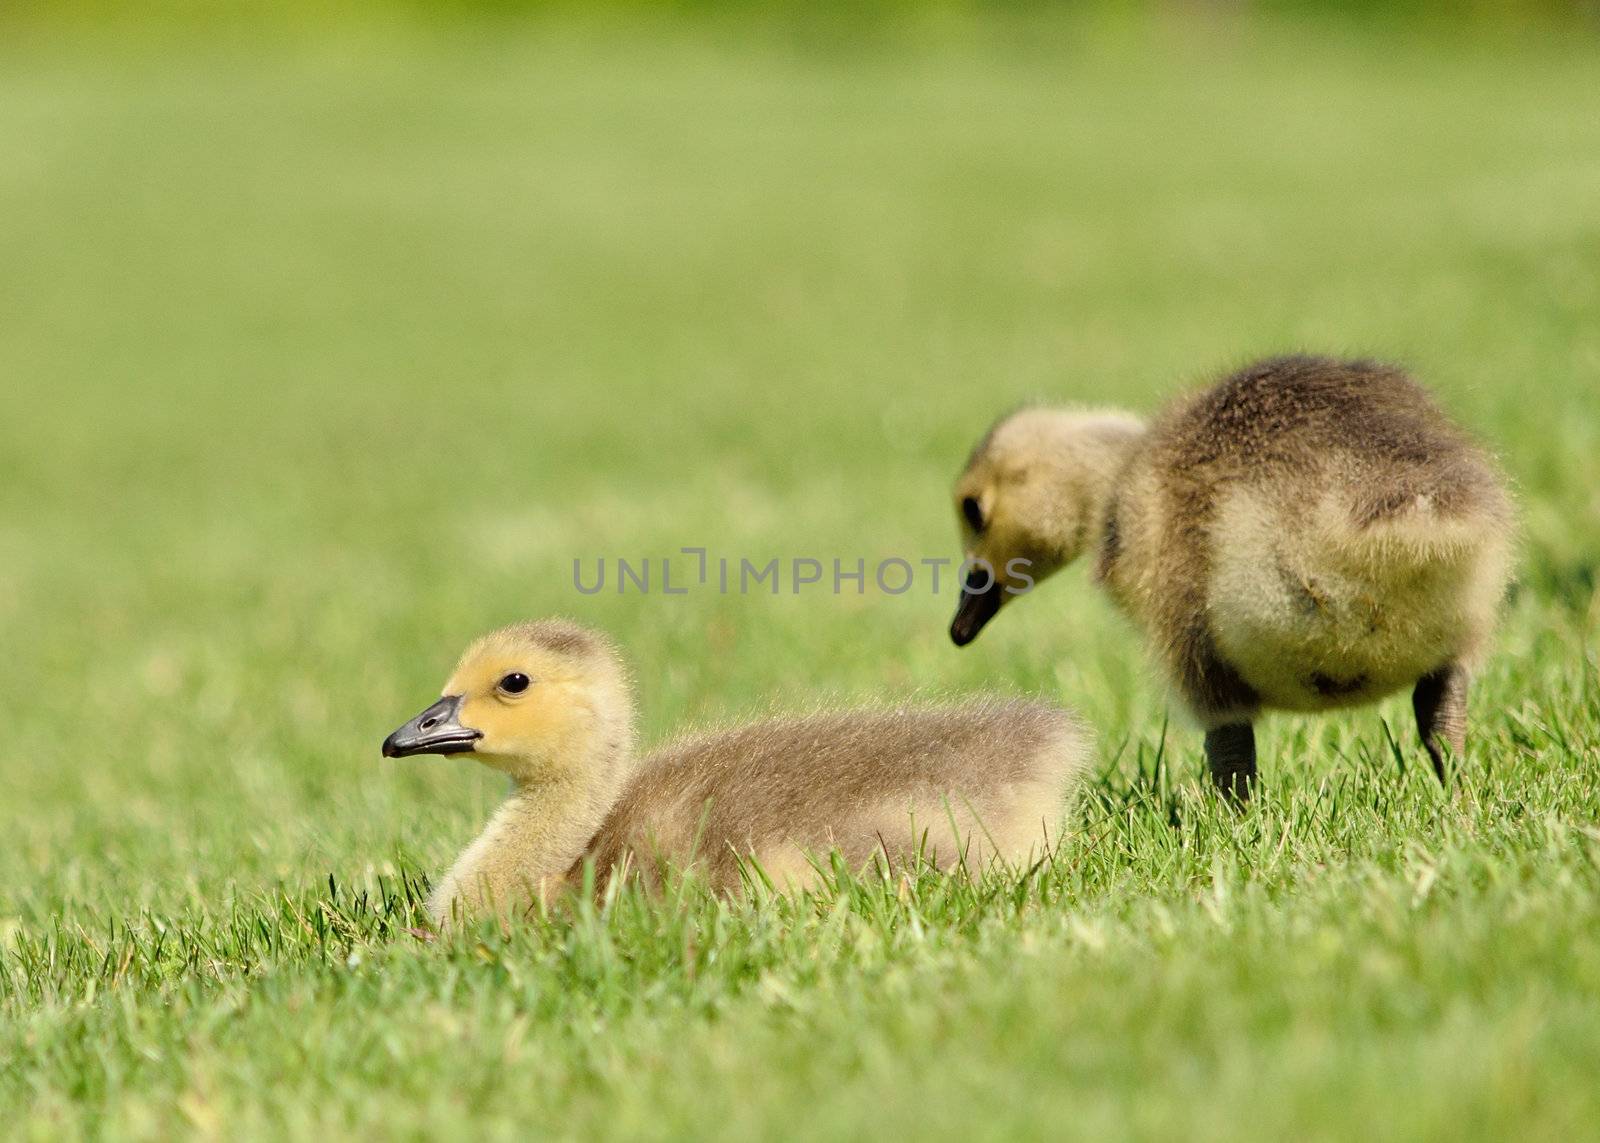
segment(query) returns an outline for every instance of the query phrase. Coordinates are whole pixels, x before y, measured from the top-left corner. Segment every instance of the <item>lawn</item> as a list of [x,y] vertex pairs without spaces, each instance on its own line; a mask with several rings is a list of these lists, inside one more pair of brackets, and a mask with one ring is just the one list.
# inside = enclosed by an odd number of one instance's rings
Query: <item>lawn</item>
[[[19,23],[0,42],[0,470],[0,1124],[17,1135],[854,1137],[1533,1138],[1600,1136],[1600,92],[1593,35],[1470,36],[1271,22],[956,17],[906,26],[627,19],[151,32]],[[1036,397],[1146,409],[1250,356],[1299,347],[1403,360],[1503,459],[1524,513],[1520,583],[1474,697],[1471,754],[1443,793],[1411,737],[1405,698],[1336,718],[1268,721],[1258,802],[1236,815],[1208,794],[1198,736],[1151,673],[1136,637],[1076,568],[1017,604],[963,652],[944,633],[955,599],[928,591],[580,594],[573,559],[659,558],[693,546],[727,558],[918,559],[956,554],[948,486],[973,440],[999,412]],[[431,700],[466,639],[494,625],[557,612],[610,630],[636,665],[646,738],[771,708],[989,689],[1055,695],[1098,728],[1097,766],[1053,863],[1023,875],[900,886],[848,881],[809,899],[642,898],[425,944],[418,892],[472,835],[503,787],[467,762],[378,757],[383,734]]]

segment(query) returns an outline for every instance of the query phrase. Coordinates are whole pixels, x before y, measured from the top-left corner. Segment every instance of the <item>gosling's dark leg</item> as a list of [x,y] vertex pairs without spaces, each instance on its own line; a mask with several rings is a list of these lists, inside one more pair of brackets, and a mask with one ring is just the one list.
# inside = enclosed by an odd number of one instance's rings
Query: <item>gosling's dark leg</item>
[[1446,779],[1444,746],[1448,746],[1458,758],[1464,753],[1466,726],[1468,680],[1467,671],[1452,663],[1421,679],[1416,685],[1413,696],[1413,705],[1420,735],[1442,785]]
[[1246,722],[1231,724],[1207,731],[1205,745],[1212,779],[1219,791],[1238,805],[1249,799],[1257,774],[1254,732],[1252,724]]

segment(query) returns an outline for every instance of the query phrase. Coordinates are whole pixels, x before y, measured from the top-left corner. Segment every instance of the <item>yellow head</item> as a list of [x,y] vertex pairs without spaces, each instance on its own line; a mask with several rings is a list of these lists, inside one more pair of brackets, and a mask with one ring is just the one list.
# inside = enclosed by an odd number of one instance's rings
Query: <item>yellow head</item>
[[1146,431],[1141,420],[1120,412],[1029,408],[1000,420],[975,448],[954,488],[954,500],[967,568],[960,604],[951,627],[951,638],[959,647],[971,641],[1007,600],[1024,593],[1093,546],[1116,476],[1129,449]]
[[602,636],[563,620],[542,620],[508,627],[480,638],[467,649],[444,688],[443,698],[392,733],[382,744],[388,758],[420,754],[469,754],[524,783],[550,781],[605,758],[607,765],[625,765],[632,752],[632,706],[626,675],[613,648]]

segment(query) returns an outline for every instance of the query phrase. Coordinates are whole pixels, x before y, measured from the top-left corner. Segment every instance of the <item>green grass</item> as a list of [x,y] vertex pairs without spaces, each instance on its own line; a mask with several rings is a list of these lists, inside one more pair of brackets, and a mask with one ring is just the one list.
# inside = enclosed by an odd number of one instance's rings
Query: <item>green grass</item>
[[[21,1135],[382,1135],[1111,1137],[1595,1137],[1600,1119],[1600,603],[1600,105],[1592,42],[1429,40],[1318,27],[979,21],[957,17],[862,38],[552,22],[427,31],[353,26],[325,36],[57,39],[38,29],[0,49],[0,691],[0,1122]],[[1446,795],[1411,742],[1404,698],[1343,717],[1266,724],[1263,796],[1237,817],[1205,793],[1197,734],[1169,704],[1131,632],[1074,569],[958,653],[944,638],[950,595],[579,596],[572,558],[662,556],[690,544],[735,557],[951,555],[947,481],[993,415],[1034,396],[1148,407],[1249,355],[1304,346],[1408,361],[1505,461],[1526,517],[1521,585],[1475,695],[1472,755]],[[647,736],[768,707],[991,688],[1060,695],[1100,729],[1099,769],[1055,862],[1022,878],[840,887],[806,901],[641,900],[429,946],[412,939],[418,887],[452,858],[501,792],[487,771],[438,760],[381,761],[378,741],[434,693],[465,639],[495,624],[560,611],[613,631],[637,664]]]

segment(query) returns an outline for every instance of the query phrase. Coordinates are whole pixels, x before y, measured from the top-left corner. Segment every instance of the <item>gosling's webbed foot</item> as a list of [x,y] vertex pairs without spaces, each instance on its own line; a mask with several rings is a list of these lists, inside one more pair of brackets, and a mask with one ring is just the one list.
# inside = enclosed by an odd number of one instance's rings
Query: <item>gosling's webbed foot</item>
[[1247,722],[1227,725],[1210,730],[1205,735],[1205,746],[1212,779],[1218,790],[1232,802],[1241,806],[1248,801],[1255,783],[1257,771],[1253,725]]
[[1465,745],[1468,674],[1460,665],[1450,664],[1419,680],[1413,694],[1413,705],[1419,732],[1441,785],[1446,782],[1445,745],[1457,758],[1463,754]]

